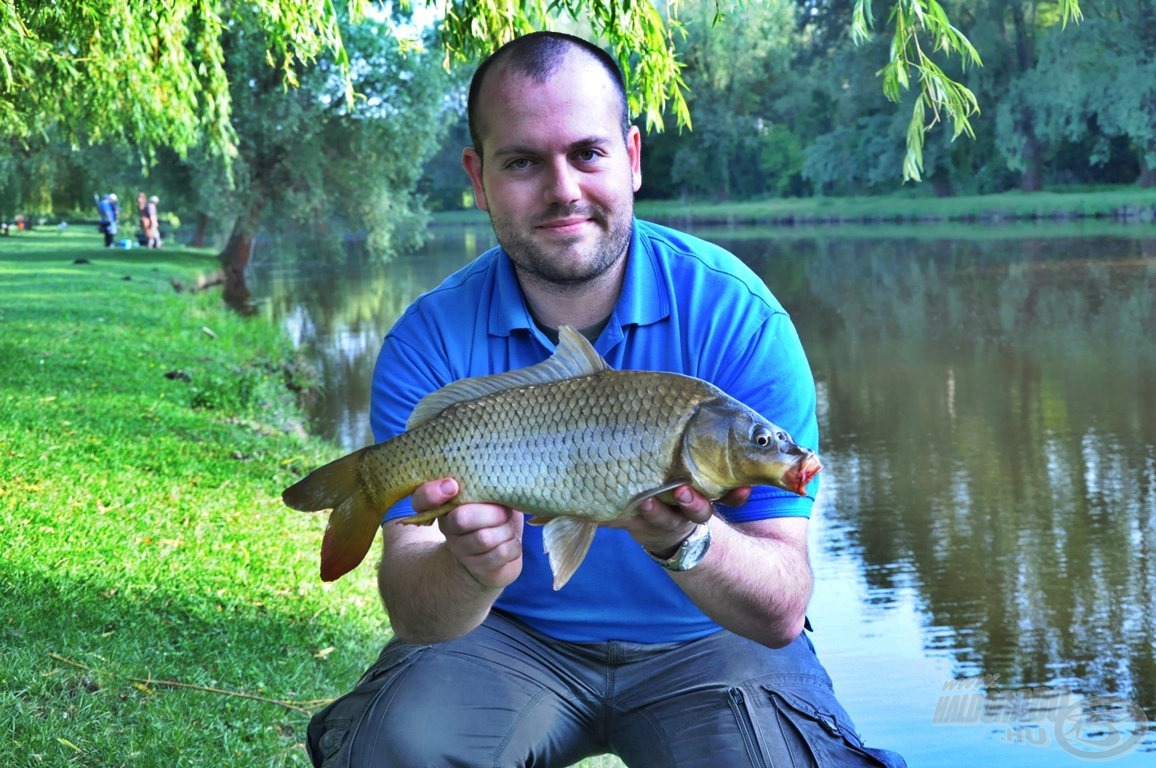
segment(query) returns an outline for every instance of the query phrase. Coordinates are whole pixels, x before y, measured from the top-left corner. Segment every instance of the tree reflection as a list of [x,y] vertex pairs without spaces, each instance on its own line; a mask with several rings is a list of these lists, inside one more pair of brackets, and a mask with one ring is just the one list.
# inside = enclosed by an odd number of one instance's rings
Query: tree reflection
[[1150,711],[1156,708],[1156,654],[1152,641],[1156,571],[1152,559],[1156,520],[1156,240],[1139,238],[1038,240],[780,240],[728,243],[760,273],[796,318],[825,398],[822,450],[830,470],[823,483],[838,489],[827,513],[854,533],[869,588],[886,596],[896,572],[915,574],[927,626],[952,627],[952,653],[962,674],[998,674],[1007,685],[1067,685],[1077,691],[1122,693]]

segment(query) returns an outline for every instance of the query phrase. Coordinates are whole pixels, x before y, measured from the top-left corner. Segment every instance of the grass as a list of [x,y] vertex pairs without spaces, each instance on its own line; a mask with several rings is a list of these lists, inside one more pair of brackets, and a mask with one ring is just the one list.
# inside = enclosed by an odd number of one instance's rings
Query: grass
[[[309,766],[303,743],[309,714],[350,688],[390,635],[369,567],[330,585],[319,581],[317,555],[325,519],[288,510],[279,501],[280,490],[318,464],[337,455],[337,448],[303,435],[291,386],[302,382],[294,351],[277,328],[227,312],[217,292],[177,292],[173,280],[189,284],[216,267],[212,254],[189,249],[105,250],[96,232],[38,230],[0,239],[0,539],[5,546],[0,579],[0,765],[159,768]],[[622,763],[607,756],[582,762],[583,768],[611,768]]]
[[262,766],[309,765],[301,745],[309,710],[350,686],[389,634],[372,588],[370,569],[330,586],[317,577],[317,547],[324,520],[284,509],[279,490],[335,450],[300,436],[289,379],[298,377],[290,348],[277,330],[224,311],[218,294],[175,292],[171,279],[188,281],[215,266],[210,255],[187,250],[104,250],[95,232],[41,230],[0,239],[0,530],[6,551],[0,565],[0,766]]

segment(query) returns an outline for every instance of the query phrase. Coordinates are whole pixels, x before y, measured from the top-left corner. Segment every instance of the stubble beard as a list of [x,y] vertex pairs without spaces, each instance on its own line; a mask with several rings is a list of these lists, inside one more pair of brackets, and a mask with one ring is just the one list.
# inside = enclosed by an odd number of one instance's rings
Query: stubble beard
[[[582,213],[588,216],[603,229],[602,235],[589,245],[577,244],[552,248],[545,248],[521,227],[507,218],[495,217],[491,211],[491,223],[498,241],[510,257],[520,275],[545,287],[563,289],[589,284],[596,281],[614,268],[626,256],[632,232],[633,220],[632,206],[628,206],[625,213],[613,217],[604,209],[582,209]],[[547,218],[569,215],[578,211],[564,208],[550,211]]]

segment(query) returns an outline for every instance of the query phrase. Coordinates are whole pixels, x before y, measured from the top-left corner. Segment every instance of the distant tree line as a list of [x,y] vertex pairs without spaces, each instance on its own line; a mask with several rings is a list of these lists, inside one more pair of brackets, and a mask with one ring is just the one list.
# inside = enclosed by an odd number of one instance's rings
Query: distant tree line
[[[787,195],[868,194],[898,189],[911,92],[899,109],[881,96],[875,74],[888,59],[890,40],[879,35],[858,46],[850,39],[848,22],[854,0],[761,0],[736,8],[723,25],[709,25],[713,2],[687,2],[688,38],[677,45],[684,61],[694,133],[667,132],[646,137],[645,194],[660,198],[691,196],[721,199]],[[951,16],[982,55],[983,66],[948,71],[976,95],[982,112],[971,118],[974,139],[938,129],[926,135],[923,176],[939,194],[995,192],[1018,188],[1032,192],[1048,185],[1156,184],[1156,0],[1131,0],[1083,5],[1084,21],[1063,27],[1056,4],[1014,0],[959,0],[945,4]]]

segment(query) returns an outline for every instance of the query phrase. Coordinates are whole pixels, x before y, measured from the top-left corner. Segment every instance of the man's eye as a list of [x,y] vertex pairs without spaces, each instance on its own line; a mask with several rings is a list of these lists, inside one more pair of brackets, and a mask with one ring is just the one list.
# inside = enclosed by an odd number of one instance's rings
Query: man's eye
[[518,170],[526,169],[531,166],[531,161],[526,158],[517,158],[507,162],[507,168]]
[[600,155],[596,150],[590,149],[584,150],[577,153],[577,159],[583,163],[590,163],[599,159]]

